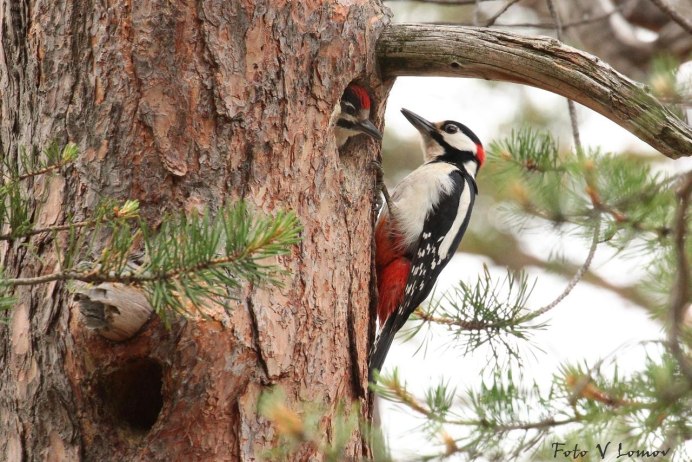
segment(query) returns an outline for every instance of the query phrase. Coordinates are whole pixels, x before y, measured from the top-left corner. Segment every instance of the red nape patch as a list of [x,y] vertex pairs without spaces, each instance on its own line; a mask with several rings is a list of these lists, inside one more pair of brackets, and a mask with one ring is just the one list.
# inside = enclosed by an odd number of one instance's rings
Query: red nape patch
[[485,152],[483,147],[481,144],[477,144],[477,158],[479,162],[479,167],[483,165],[485,161]]
[[368,92],[362,87],[356,84],[350,84],[349,86],[359,99],[361,108],[366,109],[370,109],[371,104],[370,103],[370,98]]

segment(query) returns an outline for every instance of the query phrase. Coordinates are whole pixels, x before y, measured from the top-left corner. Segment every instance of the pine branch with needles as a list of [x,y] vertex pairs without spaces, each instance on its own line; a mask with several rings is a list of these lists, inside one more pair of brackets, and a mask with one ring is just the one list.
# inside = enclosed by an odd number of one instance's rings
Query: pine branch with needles
[[52,143],[37,162],[24,155],[20,166],[4,164],[5,183],[0,190],[0,221],[8,231],[0,236],[0,240],[14,241],[22,240],[30,258],[39,258],[32,253],[32,237],[43,235],[53,242],[59,261],[58,270],[31,277],[0,277],[1,288],[0,309],[7,311],[13,304],[12,290],[19,286],[33,286],[56,281],[92,284],[119,283],[142,289],[154,311],[166,320],[170,314],[186,315],[194,311],[204,312],[204,304],[210,300],[223,305],[235,296],[243,281],[279,285],[287,270],[282,267],[280,258],[287,255],[299,240],[301,228],[295,213],[280,211],[270,216],[252,212],[245,203],[227,204],[215,213],[178,214],[165,217],[157,230],[140,218],[138,201],[128,200],[120,204],[105,199],[88,218],[48,227],[37,227],[30,221],[29,200],[19,183],[45,175],[54,174],[77,158],[77,147],[71,143],[60,149]]

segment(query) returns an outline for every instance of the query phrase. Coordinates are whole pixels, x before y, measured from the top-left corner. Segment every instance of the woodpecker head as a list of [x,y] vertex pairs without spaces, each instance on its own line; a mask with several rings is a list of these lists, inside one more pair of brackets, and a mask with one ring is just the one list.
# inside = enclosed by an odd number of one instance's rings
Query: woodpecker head
[[475,175],[477,171],[483,164],[485,160],[485,154],[483,146],[477,136],[467,126],[455,121],[447,121],[432,123],[412,112],[406,109],[400,110],[408,120],[421,134],[426,163],[440,158],[456,163],[463,164],[469,173]]
[[382,134],[369,119],[371,102],[367,91],[361,86],[354,84],[350,84],[346,89],[343,94],[340,101],[340,110],[336,124],[335,132],[338,146],[343,146],[349,137],[364,133],[378,140],[382,140]]

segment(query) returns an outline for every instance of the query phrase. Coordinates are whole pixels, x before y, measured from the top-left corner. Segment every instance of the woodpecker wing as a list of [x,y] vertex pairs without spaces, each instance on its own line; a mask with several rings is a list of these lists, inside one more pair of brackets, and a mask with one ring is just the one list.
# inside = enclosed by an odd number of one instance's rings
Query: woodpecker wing
[[370,363],[370,380],[373,381],[373,370],[381,370],[394,337],[414,310],[424,301],[431,291],[439,275],[454,254],[468,226],[477,191],[475,180],[467,173],[460,170],[455,170],[449,174],[454,184],[450,192],[442,195],[437,206],[428,212],[412,261],[411,268],[404,291],[403,300],[396,311],[389,316],[376,340]]

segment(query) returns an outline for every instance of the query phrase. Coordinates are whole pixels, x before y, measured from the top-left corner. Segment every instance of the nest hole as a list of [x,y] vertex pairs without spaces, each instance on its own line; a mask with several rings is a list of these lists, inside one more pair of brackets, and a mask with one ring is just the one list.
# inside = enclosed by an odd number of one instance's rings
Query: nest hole
[[162,366],[157,362],[148,358],[144,358],[129,362],[116,370],[102,377],[100,384],[100,394],[107,411],[118,424],[139,432],[146,432],[155,424],[163,405],[162,386]]

